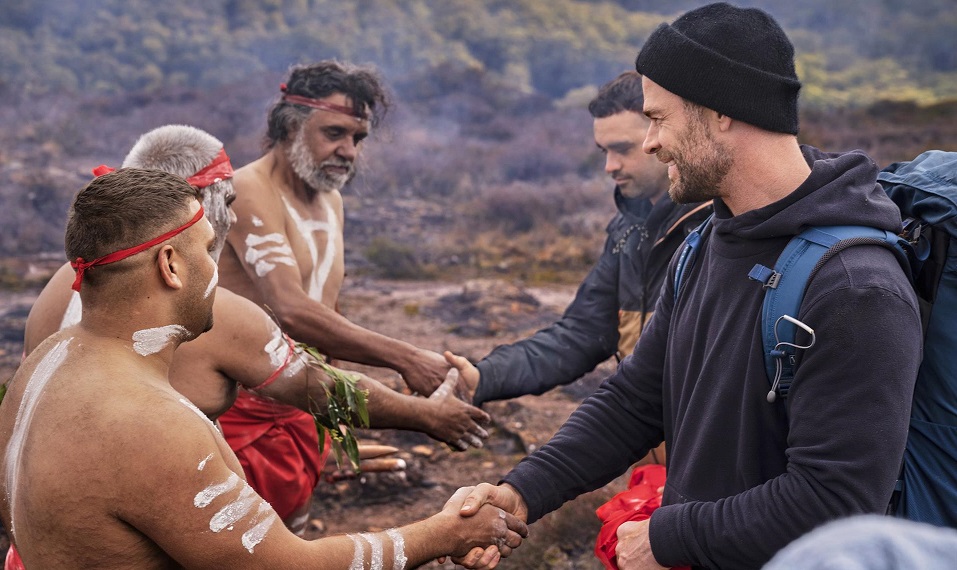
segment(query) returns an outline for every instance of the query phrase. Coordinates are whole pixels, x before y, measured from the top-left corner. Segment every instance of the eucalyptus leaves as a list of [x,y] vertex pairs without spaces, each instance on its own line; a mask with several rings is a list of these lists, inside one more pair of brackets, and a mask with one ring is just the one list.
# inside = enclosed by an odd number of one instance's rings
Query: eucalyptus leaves
[[343,460],[343,452],[347,456],[353,469],[358,473],[360,460],[358,442],[354,434],[356,428],[368,428],[370,424],[367,406],[367,391],[358,389],[358,378],[333,367],[327,363],[324,356],[314,347],[299,343],[297,348],[311,356],[309,364],[318,367],[334,381],[331,390],[326,384],[322,384],[327,396],[327,409],[323,411],[320,404],[310,400],[310,412],[313,416],[320,441],[320,451],[325,447],[325,434],[329,433],[337,463],[341,467]]

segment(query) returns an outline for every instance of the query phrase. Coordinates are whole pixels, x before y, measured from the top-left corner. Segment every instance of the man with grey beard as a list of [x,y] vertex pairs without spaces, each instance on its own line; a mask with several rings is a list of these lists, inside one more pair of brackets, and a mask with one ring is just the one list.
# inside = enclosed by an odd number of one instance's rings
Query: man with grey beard
[[[400,373],[411,390],[429,396],[442,382],[451,367],[440,354],[370,331],[347,320],[335,310],[344,277],[343,204],[340,191],[353,177],[362,142],[387,111],[388,98],[377,75],[372,70],[344,65],[332,60],[292,68],[286,83],[280,85],[281,95],[269,112],[264,156],[236,171],[233,181],[237,196],[233,206],[237,218],[219,262],[221,285],[272,312],[286,333],[333,358],[392,369]],[[224,432],[247,472],[263,470],[261,480],[283,481],[312,489],[318,480],[317,441],[304,441],[294,433],[314,433],[311,417],[242,391],[233,407],[219,419]],[[461,449],[480,444],[487,433],[476,423],[471,432],[451,446]],[[273,420],[278,413],[286,418],[278,427]]]

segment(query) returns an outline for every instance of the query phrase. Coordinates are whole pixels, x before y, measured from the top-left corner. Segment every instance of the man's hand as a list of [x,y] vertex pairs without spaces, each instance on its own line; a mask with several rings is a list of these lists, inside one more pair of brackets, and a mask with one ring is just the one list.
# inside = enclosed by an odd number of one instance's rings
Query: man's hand
[[[467,562],[466,567],[474,569],[484,570],[496,567],[501,558],[507,557],[514,549],[519,547],[523,538],[527,537],[527,527],[522,519],[491,504],[486,504],[471,508],[469,518],[465,518],[461,515],[463,507],[463,499],[472,497],[476,488],[466,488],[458,489],[444,506],[442,514],[452,514],[448,527],[451,536],[455,534],[457,526],[465,524],[469,535],[481,534],[483,528],[490,528],[491,532],[486,539],[479,539],[478,543],[473,540],[466,539],[465,544],[470,543],[474,546],[466,551],[453,552],[452,560],[459,564]],[[443,556],[440,561],[445,561]]]
[[453,450],[464,451],[470,446],[480,448],[484,446],[484,441],[489,435],[483,426],[488,426],[492,419],[487,413],[460,400],[455,396],[457,387],[460,382],[459,371],[453,368],[449,371],[446,379],[432,394],[428,399],[436,403],[434,428],[428,432],[434,438],[447,442]]
[[[522,497],[512,486],[505,484],[496,486],[486,483],[482,483],[471,490],[463,502],[459,513],[464,517],[474,516],[483,506],[490,505],[496,506],[506,512],[516,516],[521,521],[527,521],[527,507]],[[484,548],[473,548],[466,556],[452,558],[452,562],[472,570],[485,570],[489,568],[494,568],[501,556],[507,556],[512,549],[507,550],[496,545]]]
[[439,354],[430,350],[416,349],[412,359],[398,371],[402,376],[410,390],[417,394],[424,396],[429,396],[442,384],[450,368],[449,363]]
[[449,364],[458,370],[460,381],[457,390],[458,396],[467,402],[472,403],[476,391],[480,381],[480,372],[473,364],[464,357],[454,354],[449,351],[445,351],[443,355]]
[[650,546],[649,535],[650,518],[639,522],[630,521],[621,524],[617,531],[618,542],[616,549],[617,564],[620,570],[657,570],[667,568],[660,565],[654,557]]

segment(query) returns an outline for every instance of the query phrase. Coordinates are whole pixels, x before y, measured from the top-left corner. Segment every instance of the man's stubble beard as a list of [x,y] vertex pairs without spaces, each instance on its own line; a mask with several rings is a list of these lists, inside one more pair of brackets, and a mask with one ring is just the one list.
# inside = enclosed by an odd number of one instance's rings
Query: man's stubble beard
[[676,148],[672,152],[663,154],[659,150],[659,159],[674,160],[678,176],[670,182],[668,193],[673,202],[683,204],[696,203],[711,200],[720,196],[719,187],[730,171],[734,163],[733,159],[726,146],[716,141],[710,130],[700,117],[692,117]]
[[[296,174],[306,186],[316,192],[326,192],[339,191],[351,181],[355,174],[355,167],[353,163],[339,159],[329,159],[317,164],[306,141],[302,130],[300,129],[288,150],[287,156],[291,166]],[[349,171],[342,175],[336,175],[330,174],[323,169],[327,166],[347,167]]]

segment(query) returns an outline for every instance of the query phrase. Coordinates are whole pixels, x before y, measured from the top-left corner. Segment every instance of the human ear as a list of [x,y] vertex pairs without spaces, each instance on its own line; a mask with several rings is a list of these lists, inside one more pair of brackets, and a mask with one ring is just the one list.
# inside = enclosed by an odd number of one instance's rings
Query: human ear
[[171,245],[163,245],[157,254],[156,261],[159,273],[165,284],[172,289],[180,289],[184,286],[179,274],[180,264],[180,259],[175,250]]
[[716,117],[717,129],[722,132],[725,132],[730,129],[731,124],[733,120],[728,116],[720,113],[716,113]]

